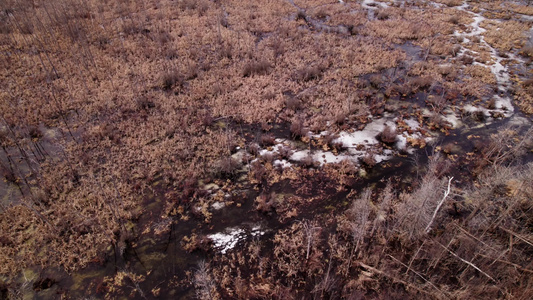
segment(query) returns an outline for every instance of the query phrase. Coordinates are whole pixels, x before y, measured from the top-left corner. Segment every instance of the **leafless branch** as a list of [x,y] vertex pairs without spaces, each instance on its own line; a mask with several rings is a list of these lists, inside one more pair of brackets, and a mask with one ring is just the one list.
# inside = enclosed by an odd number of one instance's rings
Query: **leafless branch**
[[448,182],[448,186],[447,190],[444,195],[442,199],[438,204],[434,212],[432,217],[425,230],[427,234],[430,230],[436,216],[441,207],[448,196],[450,192],[451,188],[451,182],[453,179],[453,177],[450,177]]

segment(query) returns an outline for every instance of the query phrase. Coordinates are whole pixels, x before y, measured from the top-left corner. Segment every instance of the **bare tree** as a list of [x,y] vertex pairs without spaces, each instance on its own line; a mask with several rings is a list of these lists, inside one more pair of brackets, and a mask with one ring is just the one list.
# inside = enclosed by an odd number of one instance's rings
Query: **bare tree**
[[216,290],[216,282],[212,277],[208,263],[203,260],[198,263],[198,268],[194,275],[194,285],[196,289],[196,297],[199,299],[219,299]]
[[302,224],[304,231],[306,242],[306,260],[309,259],[310,251],[311,253],[311,248],[315,241],[317,236],[317,231],[322,228],[317,226],[314,223],[307,220],[307,221],[303,222]]

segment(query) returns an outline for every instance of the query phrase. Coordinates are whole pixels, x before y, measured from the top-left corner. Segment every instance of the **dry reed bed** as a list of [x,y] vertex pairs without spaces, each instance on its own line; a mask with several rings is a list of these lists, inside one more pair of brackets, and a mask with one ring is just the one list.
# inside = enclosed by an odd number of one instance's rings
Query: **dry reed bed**
[[[368,122],[367,114],[379,115],[384,104],[375,100],[380,91],[388,97],[422,91],[432,94],[435,86],[443,86],[450,104],[460,95],[482,99],[490,95],[493,78],[478,66],[463,67],[463,61],[454,50],[452,32],[472,21],[461,11],[455,20],[452,8],[437,9],[427,5],[421,10],[387,7],[378,19],[367,20],[367,14],[359,10],[359,3],[347,1],[346,5],[329,1],[294,3],[306,10],[306,14],[333,26],[343,25],[351,29],[348,34],[320,31],[298,16],[298,10],[287,1],[275,0],[258,4],[252,1],[223,1],[223,5],[209,1],[150,1],[141,3],[118,1],[105,5],[91,1],[84,3],[73,1],[2,2],[0,48],[2,52],[0,74],[2,87],[0,97],[1,124],[14,130],[2,132],[3,146],[16,147],[17,141],[28,140],[30,128],[44,124],[62,132],[55,141],[63,151],[50,154],[31,175],[29,184],[41,197],[24,195],[24,204],[5,208],[1,217],[0,273],[14,277],[22,268],[34,265],[45,267],[59,265],[71,271],[103,259],[110,243],[120,250],[133,239],[125,225],[139,217],[144,192],[158,179],[179,192],[169,202],[183,210],[182,202],[202,201],[187,189],[187,179],[210,179],[220,175],[221,163],[245,143],[238,128],[231,128],[228,119],[245,124],[262,124],[265,129],[275,121],[294,122],[302,120],[302,126],[318,132],[327,129],[335,132],[347,124],[361,126]],[[520,34],[526,27],[524,23],[512,21],[499,24],[487,23],[486,40],[494,47],[503,51],[520,48],[523,38]],[[396,46],[407,41],[420,47],[422,61],[407,63],[411,58]],[[522,103],[531,103],[529,89],[533,86],[525,82],[516,88]],[[501,37],[495,26],[503,26],[517,33]],[[382,73],[382,79],[371,83],[361,76]],[[525,6],[511,6],[513,10],[529,14]],[[272,168],[260,176],[279,176]],[[489,11],[494,5],[484,2],[479,4]],[[434,81],[424,83],[428,76]]]

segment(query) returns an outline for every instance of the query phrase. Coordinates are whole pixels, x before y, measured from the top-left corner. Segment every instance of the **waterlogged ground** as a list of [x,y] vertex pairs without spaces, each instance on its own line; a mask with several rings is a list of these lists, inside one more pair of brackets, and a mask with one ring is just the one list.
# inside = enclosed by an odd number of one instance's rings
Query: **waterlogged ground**
[[[432,44],[425,47],[408,42],[393,44],[392,48],[405,54],[403,64],[413,67],[431,61],[440,70],[460,68],[449,72],[468,74],[456,79],[489,83],[491,91],[480,95],[459,93],[450,96],[446,84],[437,82],[413,92],[389,92],[390,87],[407,85],[407,80],[400,76],[401,68],[392,68],[363,76],[369,84],[365,89],[368,98],[387,99],[385,104],[370,111],[357,126],[350,126],[346,120],[328,121],[327,126],[335,130],[312,130],[305,125],[295,130],[287,120],[274,121],[266,129],[263,123],[244,124],[225,117],[218,118],[214,126],[238,132],[243,141],[232,152],[227,169],[217,179],[192,183],[198,190],[194,196],[201,201],[191,202],[180,198],[161,181],[156,179],[151,184],[151,193],[143,195],[144,203],[137,219],[122,225],[129,233],[83,269],[69,273],[57,268],[27,268],[16,281],[22,297],[38,299],[93,297],[147,299],[190,299],[195,297],[194,278],[199,262],[226,255],[233,255],[253,241],[268,241],[280,230],[300,221],[345,210],[347,206],[346,196],[367,187],[383,187],[387,181],[392,181],[398,189],[407,191],[431,155],[441,152],[457,168],[451,171],[456,185],[469,183],[478,166],[478,149],[493,135],[504,129],[524,134],[531,125],[531,117],[523,113],[515,102],[516,83],[528,76],[530,69],[528,58],[522,56],[512,40],[508,46],[497,43],[498,31],[506,30],[507,22],[516,22],[533,34],[533,16],[507,11],[507,17],[502,18],[500,7],[483,8],[467,0],[456,6],[445,4],[452,1],[424,2],[420,6],[402,1],[381,1],[363,0],[358,9],[347,14],[364,14],[369,21],[384,17],[384,10],[394,5],[411,10],[423,10],[425,6],[456,10],[460,27],[445,38],[455,40],[453,57],[432,53]],[[328,19],[304,14],[289,17],[302,19],[311,30],[305,34],[334,34],[350,36],[350,27],[328,23]],[[3,182],[0,186],[3,206],[15,203],[19,193],[25,193],[14,183]],[[15,161],[23,161],[14,146],[1,153],[2,164],[9,165],[8,156]],[[42,150],[60,154],[61,149],[52,147],[53,136],[42,136]],[[345,167],[347,175],[342,183],[328,169]],[[300,11],[311,10],[301,1],[288,1]],[[339,11],[347,4],[339,0]],[[266,172],[276,178],[260,176]],[[466,64],[457,64],[459,58]],[[39,158],[34,154],[30,160]]]

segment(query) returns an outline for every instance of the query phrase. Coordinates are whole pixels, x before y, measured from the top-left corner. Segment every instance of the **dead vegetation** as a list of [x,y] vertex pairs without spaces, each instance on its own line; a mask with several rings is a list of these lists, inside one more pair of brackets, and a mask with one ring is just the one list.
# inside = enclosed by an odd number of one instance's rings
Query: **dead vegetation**
[[[260,153],[277,145],[280,133],[302,147],[321,147],[337,154],[347,149],[336,140],[338,131],[361,129],[374,118],[388,113],[418,119],[421,125],[446,132],[449,126],[442,116],[446,108],[474,99],[486,100],[494,91],[495,78],[490,70],[475,63],[488,61],[486,51],[477,51],[482,38],[472,39],[471,50],[460,55],[454,31],[461,30],[472,21],[470,14],[453,9],[462,1],[442,0],[445,8],[436,8],[423,1],[407,1],[405,8],[393,3],[372,15],[362,9],[360,1],[261,1],[117,1],[104,4],[93,1],[21,1],[0,2],[0,164],[0,174],[5,182],[0,209],[0,275],[0,297],[15,290],[10,283],[29,267],[60,267],[70,272],[126,256],[146,232],[134,226],[145,215],[178,221],[197,218],[209,223],[213,198],[238,206],[249,200],[247,194],[231,193],[240,177],[255,190],[253,209],[286,222],[294,220],[309,203],[325,201],[327,195],[344,192],[377,164],[377,152],[370,151],[361,158],[362,168],[352,160],[324,167],[310,154],[287,171],[275,163],[279,158],[289,161],[295,149],[285,146],[276,154]],[[346,196],[346,211],[326,218],[292,223],[274,233],[273,242],[257,242],[241,253],[200,264],[191,274],[199,298],[284,298],[313,295],[318,298],[373,297],[377,294],[419,297],[509,297],[527,289],[529,231],[519,225],[529,218],[529,167],[507,167],[524,153],[510,148],[517,136],[513,128],[493,137],[474,173],[485,179],[470,191],[454,192],[438,210],[448,178],[439,159],[439,174],[429,172],[409,191],[398,194],[391,185]],[[529,23],[511,19],[501,23],[485,22],[484,40],[502,53],[512,51],[530,59],[532,54],[523,34]],[[121,286],[141,296],[144,277],[122,270],[107,280],[107,284]],[[532,84],[528,79],[513,83],[517,104],[525,113],[533,113]],[[401,131],[387,126],[378,139],[391,149]],[[269,188],[289,182],[299,191],[296,196],[271,194]],[[164,199],[161,210],[145,212],[145,201],[159,196]],[[226,193],[209,195],[200,186],[216,181]],[[189,250],[211,251],[209,243],[191,238]],[[487,167],[509,174],[508,178],[491,179]],[[530,7],[512,4],[509,10],[531,15]],[[474,2],[485,10],[492,9],[488,0]],[[453,219],[450,204],[457,214],[466,214],[467,218]],[[421,147],[426,143],[423,137],[409,140]],[[495,201],[495,208],[482,202],[485,196]],[[329,134],[314,139],[309,136],[328,130]],[[414,95],[428,99],[410,104]],[[425,104],[432,116],[422,115]],[[472,117],[485,122],[485,114]],[[425,229],[434,218],[430,233]],[[236,155],[241,147],[247,154]]]
[[[522,288],[532,283],[528,257],[532,244],[527,223],[532,211],[530,180],[533,173],[531,164],[523,166],[509,166],[509,161],[500,160],[485,168],[470,188],[458,188],[449,173],[452,164],[435,152],[431,158],[427,169],[410,191],[397,194],[391,182],[379,190],[366,189],[359,192],[352,191],[347,197],[350,201],[344,213],[338,214],[333,222],[326,217],[302,222],[295,222],[290,226],[277,232],[272,242],[254,242],[236,252],[237,261],[232,256],[218,255],[212,259],[219,291],[227,297],[241,298],[258,297],[280,297],[288,292],[295,298],[305,295],[319,295],[330,298],[369,297],[392,293],[397,297],[439,299],[484,297],[510,299],[519,294],[525,299],[531,296],[531,290]],[[239,277],[238,281],[226,280],[233,273],[255,275],[249,278]],[[514,153],[523,146],[515,141],[509,150]],[[503,144],[497,137],[491,137],[491,143]],[[257,290],[257,282],[261,282],[261,291]],[[274,246],[273,253],[266,250]],[[443,278],[442,272],[449,274]]]

